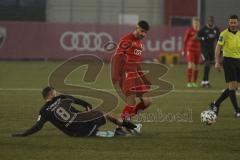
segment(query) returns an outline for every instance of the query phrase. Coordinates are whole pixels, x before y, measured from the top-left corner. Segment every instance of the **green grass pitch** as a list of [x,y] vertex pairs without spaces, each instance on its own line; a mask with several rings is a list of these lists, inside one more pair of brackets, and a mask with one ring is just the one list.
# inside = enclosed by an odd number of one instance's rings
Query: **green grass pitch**
[[[211,80],[213,87],[209,89],[190,89],[186,88],[185,75],[186,65],[177,65],[169,68],[169,72],[163,78],[174,84],[175,90],[168,94],[154,99],[152,105],[146,112],[153,115],[160,111],[165,115],[188,114],[187,122],[172,121],[144,122],[141,135],[137,136],[106,138],[72,138],[65,135],[48,123],[44,127],[40,132],[31,136],[23,138],[11,138],[11,133],[22,131],[29,128],[36,121],[38,112],[43,102],[40,92],[41,89],[48,84],[48,76],[60,62],[15,62],[1,61],[0,64],[0,128],[0,159],[3,160],[63,160],[94,160],[103,159],[116,160],[120,159],[149,160],[223,160],[230,159],[232,160],[240,158],[240,119],[234,118],[233,109],[228,99],[223,103],[217,123],[211,126],[206,126],[200,123],[200,114],[202,110],[206,109],[210,102],[219,96],[220,91],[226,87],[223,76],[223,72],[211,71]],[[106,65],[98,80],[93,86],[103,89],[111,89],[109,65]],[[71,76],[67,78],[67,83],[77,84],[81,83],[81,78],[83,71],[83,67],[73,72]],[[103,129],[113,130],[115,126],[108,124]],[[115,114],[119,114],[121,109],[121,104],[115,111]],[[98,102],[84,97],[83,98],[95,104]],[[201,78],[202,66],[200,66],[200,78]]]

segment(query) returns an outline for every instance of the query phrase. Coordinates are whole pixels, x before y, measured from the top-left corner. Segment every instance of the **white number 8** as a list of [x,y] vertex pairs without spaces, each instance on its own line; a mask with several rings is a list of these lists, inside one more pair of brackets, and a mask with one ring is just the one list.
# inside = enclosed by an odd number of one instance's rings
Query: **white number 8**
[[56,109],[57,116],[58,114],[64,121],[68,121],[69,120],[71,116],[70,115],[64,108],[60,107]]

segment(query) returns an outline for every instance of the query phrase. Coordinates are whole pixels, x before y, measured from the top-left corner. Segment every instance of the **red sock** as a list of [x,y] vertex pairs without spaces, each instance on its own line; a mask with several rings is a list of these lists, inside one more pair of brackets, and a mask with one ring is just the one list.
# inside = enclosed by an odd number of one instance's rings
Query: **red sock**
[[135,111],[134,113],[136,107],[134,106],[129,105],[125,105],[125,106],[121,113],[121,118],[124,120],[131,120],[131,117],[135,115]]
[[144,102],[139,102],[141,103],[138,103],[135,109],[134,113],[136,114],[142,110],[145,110],[148,106],[145,105]]
[[188,78],[188,82],[191,82],[192,80],[192,68],[188,68],[187,74]]
[[198,77],[198,70],[195,70],[194,73],[194,82],[196,82]]

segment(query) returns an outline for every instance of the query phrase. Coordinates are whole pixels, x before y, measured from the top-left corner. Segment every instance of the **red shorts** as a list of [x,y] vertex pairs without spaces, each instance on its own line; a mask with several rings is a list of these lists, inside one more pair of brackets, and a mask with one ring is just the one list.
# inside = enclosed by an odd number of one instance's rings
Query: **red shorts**
[[143,80],[139,74],[135,72],[136,73],[126,73],[125,77],[123,79],[120,86],[123,93],[127,96],[134,94],[137,96],[141,96],[145,93],[149,91],[150,87],[150,86],[145,84]]
[[199,64],[200,62],[200,52],[196,52],[188,51],[187,54],[187,61],[190,62],[194,63],[195,64]]

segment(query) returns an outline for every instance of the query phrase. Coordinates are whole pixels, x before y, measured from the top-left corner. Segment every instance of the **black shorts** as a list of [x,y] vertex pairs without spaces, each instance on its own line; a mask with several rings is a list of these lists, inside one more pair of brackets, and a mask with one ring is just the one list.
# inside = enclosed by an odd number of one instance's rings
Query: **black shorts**
[[203,55],[205,60],[203,61],[208,62],[209,62],[213,63],[214,61],[214,48],[202,48],[201,51]]
[[240,82],[240,59],[234,58],[232,58],[224,57],[223,62],[223,66],[225,77],[225,81],[228,82],[235,81]]
[[106,119],[104,115],[101,111],[92,111],[88,114],[95,114],[97,118],[86,122],[75,122],[73,125],[72,123],[71,129],[72,127],[74,134],[73,132],[73,136],[95,136],[97,132],[100,127],[106,124]]

